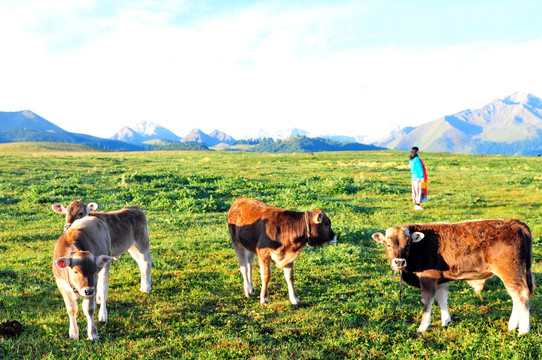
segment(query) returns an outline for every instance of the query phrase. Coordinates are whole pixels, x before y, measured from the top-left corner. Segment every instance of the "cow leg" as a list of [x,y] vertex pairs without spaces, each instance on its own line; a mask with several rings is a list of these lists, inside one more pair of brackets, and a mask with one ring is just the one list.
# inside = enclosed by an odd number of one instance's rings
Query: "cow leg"
[[87,336],[90,341],[98,341],[98,334],[97,329],[95,325],[94,319],[95,305],[95,296],[90,296],[88,297],[84,297],[82,303],[83,313],[85,314],[87,321]]
[[253,278],[252,271],[254,260],[255,254],[247,250],[246,255],[246,262],[245,269],[246,277],[244,290],[247,297],[251,297],[254,293]]
[[57,282],[60,291],[63,297],[68,315],[69,315],[69,339],[75,340],[79,339],[79,331],[76,319],[78,309],[78,305],[76,296],[71,292],[65,289]]
[[449,288],[447,283],[443,283],[438,285],[436,290],[435,297],[438,304],[441,309],[441,326],[448,326],[451,321],[451,317],[449,312],[447,303],[448,301]]
[[152,259],[149,246],[145,247],[139,247],[136,245],[134,245],[127,250],[133,258],[137,261],[140,270],[141,276],[141,280],[140,291],[146,293],[150,293],[151,289],[151,275]]
[[283,269],[285,279],[287,283],[290,302],[294,305],[301,305],[301,303],[297,296],[297,294],[294,287],[294,275],[293,262],[289,264]]
[[431,309],[433,304],[436,291],[437,284],[437,280],[428,278],[420,278],[420,284],[422,293],[422,297],[421,299],[423,307],[423,312],[420,325],[417,331],[418,333],[422,333],[426,331],[429,326],[431,322]]
[[269,259],[262,259],[259,255],[258,258],[260,267],[262,286],[261,284],[260,304],[266,304],[269,302],[268,291],[268,284],[271,277],[271,273],[272,273]]
[[252,266],[254,259],[255,254],[245,249],[239,242],[235,241],[233,243],[235,251],[237,256],[238,262],[243,279],[244,289],[245,296],[248,298],[252,296],[254,292],[252,277]]
[[108,322],[108,314],[106,306],[106,300],[108,292],[108,279],[110,267],[110,263],[106,264],[98,274],[97,293],[97,301],[100,305],[99,314],[99,322]]
[[504,281],[506,288],[513,301],[513,307],[509,323],[509,332],[519,328],[519,335],[520,335],[530,332],[529,307],[529,290],[526,284],[520,279],[513,281]]

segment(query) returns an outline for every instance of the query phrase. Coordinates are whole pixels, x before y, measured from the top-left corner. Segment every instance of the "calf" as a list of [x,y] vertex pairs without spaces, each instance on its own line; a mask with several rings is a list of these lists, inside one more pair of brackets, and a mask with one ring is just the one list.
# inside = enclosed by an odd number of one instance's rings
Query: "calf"
[[69,331],[69,339],[79,339],[79,331],[76,320],[76,316],[78,307],[77,300],[83,296],[82,308],[87,320],[87,331],[88,339],[92,341],[98,340],[98,335],[94,320],[94,315],[97,295],[100,301],[99,322],[107,322],[107,316],[106,299],[108,291],[108,276],[111,259],[110,233],[107,226],[102,220],[92,217],[86,217],[74,222],[72,227],[63,233],[58,240],[54,250],[52,271],[58,288],[63,297],[70,320]]
[[458,223],[435,223],[422,225],[416,224],[392,227],[387,230],[385,235],[379,232],[372,235],[373,239],[386,246],[386,252],[391,264],[392,271],[401,271],[402,279],[410,285],[421,288],[422,296],[423,313],[418,332],[423,333],[430,325],[431,307],[435,298],[440,306],[442,326],[446,326],[452,321],[447,307],[448,291],[447,281],[458,280],[466,280],[479,294],[487,279],[496,275],[502,280],[513,301],[513,308],[509,323],[509,331],[519,328],[519,334],[528,333],[530,329],[529,318],[529,298],[533,294],[535,283],[531,269],[532,259],[532,234],[527,225],[517,220],[477,220]]
[[331,228],[331,222],[327,215],[320,209],[309,212],[292,211],[270,206],[256,199],[239,198],[232,205],[228,213],[228,221],[230,234],[237,257],[244,283],[244,290],[246,297],[252,297],[254,290],[252,279],[252,264],[256,254],[260,267],[262,283],[260,299],[261,304],[268,303],[268,285],[271,275],[271,261],[280,269],[283,269],[288,288],[290,302],[295,305],[301,305],[293,284],[293,263],[305,245],[318,246],[334,243],[338,240]]
[[56,204],[52,206],[53,210],[60,214],[65,214],[66,219],[65,230],[69,229],[73,222],[88,215],[99,218],[105,222],[108,226],[111,238],[111,250],[113,258],[116,260],[127,251],[138,263],[141,274],[141,282],[140,291],[149,293],[151,289],[151,274],[152,258],[150,254],[150,243],[147,225],[147,220],[143,211],[136,206],[126,207],[120,210],[111,212],[94,212],[99,206],[95,203],[90,203],[87,205],[80,201],[73,201],[67,208],[60,204]]

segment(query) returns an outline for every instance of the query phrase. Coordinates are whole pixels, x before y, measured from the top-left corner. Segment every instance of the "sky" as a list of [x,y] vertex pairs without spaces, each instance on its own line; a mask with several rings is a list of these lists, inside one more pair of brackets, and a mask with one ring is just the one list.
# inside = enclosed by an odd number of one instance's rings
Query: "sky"
[[68,131],[109,138],[123,127],[149,121],[162,125],[182,137],[196,127],[208,133],[218,129],[239,140],[261,130],[274,131],[297,128],[315,135],[383,136],[396,127],[415,126],[467,109],[477,109],[494,100],[520,91],[542,97],[542,1],[536,0],[311,0],[270,0],[266,1],[216,0],[0,0],[0,111],[30,110]]

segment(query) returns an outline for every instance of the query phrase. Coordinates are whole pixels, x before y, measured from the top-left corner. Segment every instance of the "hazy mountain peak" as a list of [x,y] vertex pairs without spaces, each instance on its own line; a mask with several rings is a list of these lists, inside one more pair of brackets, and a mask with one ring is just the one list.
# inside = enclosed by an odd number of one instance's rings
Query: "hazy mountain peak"
[[20,113],[27,118],[32,119],[34,119],[36,116],[37,115],[33,112],[29,110],[24,110]]
[[271,138],[275,140],[281,140],[296,136],[304,135],[309,137],[311,136],[307,131],[296,128],[288,128],[290,129],[273,130],[269,130],[261,129],[255,132],[253,132],[244,137],[246,139],[252,139]]
[[133,129],[138,133],[141,135],[151,136],[157,134],[157,130],[163,129],[163,127],[151,121],[144,120],[137,124]]
[[506,97],[502,100],[505,104],[512,105],[524,104],[528,104],[531,99],[535,98],[537,98],[532,95],[524,92],[516,92]]
[[221,131],[217,129],[210,133],[212,134],[208,134],[212,137],[217,139],[222,143],[229,144],[227,145],[232,145],[235,141],[232,137]]
[[0,129],[19,128],[23,128],[35,130],[39,131],[64,132],[64,130],[47,120],[29,110],[22,110],[24,111],[6,112],[0,112]]

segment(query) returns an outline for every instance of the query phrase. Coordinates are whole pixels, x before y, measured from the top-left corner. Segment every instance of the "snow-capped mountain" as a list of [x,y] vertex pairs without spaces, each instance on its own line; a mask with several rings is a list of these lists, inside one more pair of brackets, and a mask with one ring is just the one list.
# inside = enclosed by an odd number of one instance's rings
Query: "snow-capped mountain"
[[175,142],[180,140],[182,138],[160,125],[150,121],[143,121],[132,127],[126,126],[120,129],[116,134],[111,137],[111,139],[119,140],[131,143],[142,143],[153,140],[166,140]]

